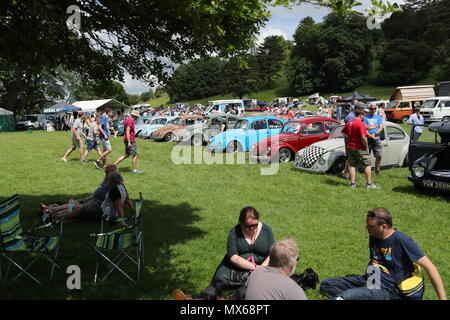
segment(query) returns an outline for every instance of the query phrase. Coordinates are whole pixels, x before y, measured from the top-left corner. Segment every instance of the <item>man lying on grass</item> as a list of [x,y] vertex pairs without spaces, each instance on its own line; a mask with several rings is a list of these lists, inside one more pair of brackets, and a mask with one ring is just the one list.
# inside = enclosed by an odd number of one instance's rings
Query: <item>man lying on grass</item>
[[100,220],[103,214],[101,206],[109,190],[108,183],[108,176],[111,172],[115,172],[118,168],[113,164],[109,164],[104,167],[105,176],[101,184],[94,192],[91,197],[83,199],[75,200],[71,203],[60,205],[56,204],[48,205],[41,203],[41,217],[44,223],[47,223],[58,220],[64,217],[66,222],[73,220],[96,221]]

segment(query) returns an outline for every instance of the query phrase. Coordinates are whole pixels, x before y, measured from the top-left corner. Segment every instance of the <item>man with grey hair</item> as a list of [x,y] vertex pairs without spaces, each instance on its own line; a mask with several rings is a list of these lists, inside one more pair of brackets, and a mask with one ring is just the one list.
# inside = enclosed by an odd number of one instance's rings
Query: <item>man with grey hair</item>
[[291,277],[294,273],[296,268],[299,255],[299,250],[296,241],[291,238],[287,238],[274,243],[270,250],[270,258],[268,266],[261,266],[252,272],[247,281],[246,288],[245,300],[307,300],[303,290]]

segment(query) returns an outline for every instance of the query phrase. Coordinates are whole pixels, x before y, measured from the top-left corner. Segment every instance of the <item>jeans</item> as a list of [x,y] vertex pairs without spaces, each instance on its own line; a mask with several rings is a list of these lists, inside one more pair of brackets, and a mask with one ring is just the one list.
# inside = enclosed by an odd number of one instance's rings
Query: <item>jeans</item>
[[369,289],[367,286],[367,278],[363,276],[349,276],[351,277],[334,278],[330,278],[321,282],[321,292],[329,298],[341,298],[344,300],[401,300],[400,296],[396,295],[385,289]]

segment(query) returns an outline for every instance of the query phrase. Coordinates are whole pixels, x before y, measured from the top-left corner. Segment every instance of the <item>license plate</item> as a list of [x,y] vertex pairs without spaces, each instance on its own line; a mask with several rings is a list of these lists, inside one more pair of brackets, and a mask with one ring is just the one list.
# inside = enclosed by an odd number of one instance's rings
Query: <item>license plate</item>
[[437,181],[429,180],[425,180],[424,179],[423,184],[426,187],[433,188],[450,191],[450,183],[446,182]]

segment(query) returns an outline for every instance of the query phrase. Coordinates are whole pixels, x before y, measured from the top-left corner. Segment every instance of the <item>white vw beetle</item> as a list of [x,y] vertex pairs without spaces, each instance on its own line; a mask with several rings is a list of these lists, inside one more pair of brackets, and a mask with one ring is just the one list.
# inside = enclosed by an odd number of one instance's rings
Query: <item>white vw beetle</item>
[[[293,166],[297,169],[304,171],[319,173],[324,173],[343,174],[345,167],[346,156],[344,140],[341,132],[344,126],[342,125],[335,128],[327,140],[317,142],[297,152]],[[384,168],[398,166],[406,166],[407,162],[408,150],[410,138],[401,126],[391,122],[385,122],[383,132],[381,133],[382,153],[381,167]],[[371,152],[372,167],[376,163],[372,153]]]

